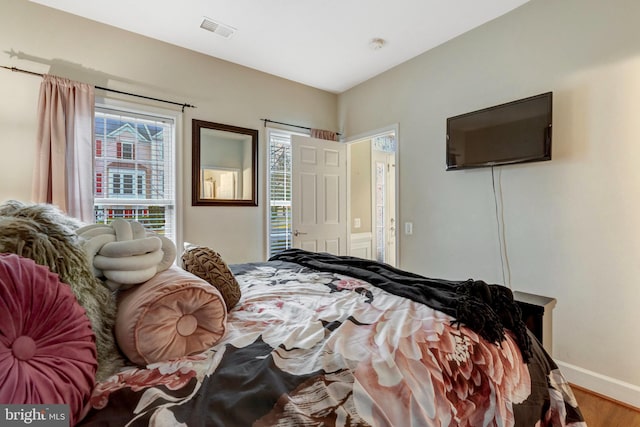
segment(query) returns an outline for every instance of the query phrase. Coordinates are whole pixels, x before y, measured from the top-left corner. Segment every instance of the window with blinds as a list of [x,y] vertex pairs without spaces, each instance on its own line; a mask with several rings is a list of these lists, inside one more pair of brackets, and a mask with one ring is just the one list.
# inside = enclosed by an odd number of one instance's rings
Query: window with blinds
[[149,230],[165,236],[175,241],[175,126],[173,118],[134,113],[96,106],[95,112],[94,141],[94,206],[95,222],[108,224],[116,218],[139,221]]
[[269,167],[269,182],[268,186],[269,200],[269,252],[270,256],[278,252],[291,247],[292,220],[291,213],[291,167],[292,163],[291,142],[292,133],[273,129],[268,129],[269,155],[268,161]]

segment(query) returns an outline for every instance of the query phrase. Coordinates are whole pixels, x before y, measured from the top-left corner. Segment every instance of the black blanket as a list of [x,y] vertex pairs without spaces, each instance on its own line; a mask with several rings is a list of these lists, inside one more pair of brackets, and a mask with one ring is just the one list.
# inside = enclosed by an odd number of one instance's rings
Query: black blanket
[[319,270],[337,273],[364,280],[390,293],[416,301],[454,317],[456,324],[463,324],[489,341],[498,344],[505,340],[505,329],[511,330],[522,353],[524,360],[528,362],[531,356],[531,342],[521,315],[521,310],[514,300],[511,290],[501,285],[489,284],[479,280],[454,281],[429,278],[395,268],[389,265],[370,260],[354,257],[311,252],[298,249],[289,249],[272,256],[270,260],[288,261]]

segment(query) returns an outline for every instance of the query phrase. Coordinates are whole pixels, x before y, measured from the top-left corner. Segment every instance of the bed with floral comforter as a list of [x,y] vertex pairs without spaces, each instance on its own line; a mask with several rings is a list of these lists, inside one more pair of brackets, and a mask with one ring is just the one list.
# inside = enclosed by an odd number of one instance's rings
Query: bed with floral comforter
[[507,328],[498,343],[485,339],[486,331],[481,328],[475,331],[445,312],[406,297],[352,275],[314,268],[284,258],[265,262],[230,266],[243,290],[239,305],[228,313],[228,332],[220,342],[204,353],[146,367],[126,369],[96,386],[91,401],[91,410],[81,424],[91,426],[379,426],[423,427],[436,426],[585,426],[570,388],[550,357],[530,334],[525,358],[521,348],[524,344]]

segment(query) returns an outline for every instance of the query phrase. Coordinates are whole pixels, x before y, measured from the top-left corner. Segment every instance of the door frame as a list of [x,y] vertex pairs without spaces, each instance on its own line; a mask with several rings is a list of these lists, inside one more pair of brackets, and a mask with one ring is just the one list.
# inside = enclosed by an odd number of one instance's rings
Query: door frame
[[[395,200],[395,214],[396,222],[395,245],[395,254],[396,266],[399,266],[401,262],[400,239],[400,230],[399,226],[400,208],[399,198],[400,178],[399,174],[400,166],[400,135],[398,122],[384,127],[365,132],[346,138],[343,143],[348,144],[347,153],[347,201],[351,200],[351,144],[371,139],[377,136],[394,132],[396,139],[395,164],[395,186],[394,190]],[[351,215],[351,203],[347,202],[347,253],[351,253],[351,246],[350,237],[352,232]]]

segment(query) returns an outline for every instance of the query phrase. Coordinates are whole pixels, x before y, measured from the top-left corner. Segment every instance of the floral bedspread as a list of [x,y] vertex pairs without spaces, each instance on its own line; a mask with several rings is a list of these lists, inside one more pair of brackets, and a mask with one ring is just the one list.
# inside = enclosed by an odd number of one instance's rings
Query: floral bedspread
[[390,294],[364,281],[333,273],[316,271],[289,262],[272,261],[231,266],[242,288],[241,302],[228,314],[228,333],[217,345],[204,353],[142,368],[129,368],[97,385],[91,400],[91,408],[82,425],[119,426],[393,426],[410,427],[449,426],[585,426],[571,390],[549,356],[534,341],[534,361],[524,364],[519,350],[510,334],[500,346],[488,343],[468,328],[453,326],[451,317],[417,302]]

